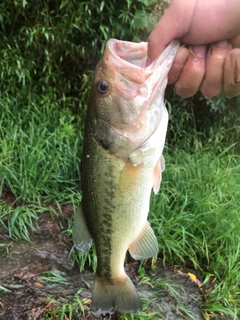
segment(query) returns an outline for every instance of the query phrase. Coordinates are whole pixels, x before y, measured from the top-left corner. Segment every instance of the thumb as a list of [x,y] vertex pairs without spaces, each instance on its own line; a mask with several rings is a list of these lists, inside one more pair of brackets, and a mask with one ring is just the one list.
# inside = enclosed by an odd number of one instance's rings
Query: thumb
[[193,16],[195,4],[195,1],[183,0],[174,0],[165,14],[160,20],[150,35],[148,41],[148,61],[154,61],[171,41],[175,38],[180,38],[184,36],[189,30]]

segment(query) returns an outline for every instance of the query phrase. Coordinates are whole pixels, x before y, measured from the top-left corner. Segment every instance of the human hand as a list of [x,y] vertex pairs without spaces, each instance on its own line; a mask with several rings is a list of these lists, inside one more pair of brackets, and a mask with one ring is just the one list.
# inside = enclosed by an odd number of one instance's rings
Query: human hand
[[148,48],[149,59],[153,61],[173,38],[179,38],[184,47],[180,47],[173,63],[172,68],[169,73],[169,83],[174,83],[176,90],[181,96],[186,97],[193,96],[199,89],[208,99],[222,92],[224,92],[229,98],[240,94],[240,48],[240,16],[240,11],[239,0],[231,0],[225,1],[221,0],[191,0],[173,0],[171,5],[149,37]]

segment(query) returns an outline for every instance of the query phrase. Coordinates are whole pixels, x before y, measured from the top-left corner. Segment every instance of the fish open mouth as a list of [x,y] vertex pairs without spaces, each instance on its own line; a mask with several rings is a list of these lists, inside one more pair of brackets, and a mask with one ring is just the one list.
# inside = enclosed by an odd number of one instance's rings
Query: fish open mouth
[[108,42],[109,47],[116,59],[120,58],[120,59],[125,61],[135,66],[139,67],[144,68],[146,64],[147,54],[147,43],[143,42],[139,43],[135,43],[131,42],[118,40],[114,39],[110,39]]
[[157,59],[150,64],[151,65],[146,66],[147,58],[147,50],[148,52],[147,42],[133,43],[134,42],[123,41],[115,39],[110,39],[107,43],[107,47],[109,50],[109,52],[113,59],[114,60],[110,59],[111,62],[115,61],[115,67],[120,65],[122,69],[129,67],[131,67],[137,70],[146,72],[147,74],[151,73],[166,60],[170,60],[172,64],[172,59],[166,59],[171,56],[175,56],[175,55],[179,41],[174,39],[165,50],[161,53]]
[[104,58],[106,64],[115,72],[116,76],[115,80],[117,89],[118,91],[124,99],[128,100],[142,93],[146,96],[146,92],[149,97],[165,83],[165,79],[167,79],[167,74],[171,66],[174,57],[178,48],[178,40],[173,40],[166,49],[162,52],[158,58],[146,67],[147,57],[147,52],[148,48],[146,42],[136,43],[114,39],[110,39],[107,43]]

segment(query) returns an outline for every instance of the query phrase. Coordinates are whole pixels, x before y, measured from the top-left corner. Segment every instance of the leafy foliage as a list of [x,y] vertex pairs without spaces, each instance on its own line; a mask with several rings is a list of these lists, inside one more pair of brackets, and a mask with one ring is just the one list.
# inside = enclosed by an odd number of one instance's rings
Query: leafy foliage
[[47,97],[47,102],[53,106],[70,107],[79,110],[83,110],[88,97],[91,72],[104,49],[106,41],[112,37],[128,40],[132,40],[133,34],[137,35],[137,31],[147,26],[140,21],[136,27],[135,23],[140,16],[146,20],[153,1],[144,1],[144,2],[129,0],[122,2],[116,0],[108,2],[104,1],[81,1],[73,0],[53,1],[41,0],[34,4],[27,1],[12,1],[8,0],[0,4],[0,33],[1,37],[0,46],[0,92],[7,92],[17,98],[18,104],[25,104],[30,100],[38,100],[39,96]]
[[184,99],[178,96],[171,88],[167,88],[166,95],[166,105],[169,111],[170,119],[168,129],[167,143],[173,147],[182,148],[186,151],[190,151],[192,147],[200,149],[206,144],[211,143],[212,147],[217,151],[222,152],[222,150],[232,144],[235,144],[235,150],[236,152],[240,150],[240,117],[239,113],[240,103],[239,97],[228,99],[223,95],[220,95],[211,99],[207,100],[199,93],[190,98]]

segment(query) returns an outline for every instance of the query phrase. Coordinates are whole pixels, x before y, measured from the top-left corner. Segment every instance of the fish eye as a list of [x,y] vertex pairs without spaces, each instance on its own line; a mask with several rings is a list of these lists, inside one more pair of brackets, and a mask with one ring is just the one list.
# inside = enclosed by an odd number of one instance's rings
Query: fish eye
[[101,80],[97,85],[97,89],[98,93],[102,95],[106,94],[109,90],[109,83],[105,80]]

